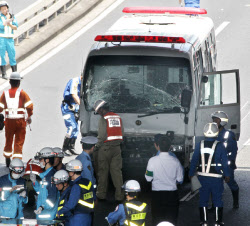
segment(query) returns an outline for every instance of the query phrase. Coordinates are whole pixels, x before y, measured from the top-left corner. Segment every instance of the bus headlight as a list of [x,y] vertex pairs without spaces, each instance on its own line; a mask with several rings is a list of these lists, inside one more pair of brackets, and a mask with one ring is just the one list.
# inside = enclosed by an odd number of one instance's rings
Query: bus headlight
[[175,152],[182,152],[184,149],[184,147],[180,145],[172,145],[170,149],[170,151]]

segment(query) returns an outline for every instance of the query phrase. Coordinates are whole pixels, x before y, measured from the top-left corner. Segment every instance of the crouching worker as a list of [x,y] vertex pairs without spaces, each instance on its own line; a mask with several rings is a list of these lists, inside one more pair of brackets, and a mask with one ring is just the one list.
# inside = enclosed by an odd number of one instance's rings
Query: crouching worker
[[83,168],[82,163],[78,160],[72,160],[66,165],[66,169],[68,172],[70,177],[71,183],[71,189],[68,201],[64,204],[62,208],[58,211],[57,216],[60,220],[62,215],[62,214],[66,214],[70,212],[73,214],[69,219],[69,225],[72,226],[79,226],[77,225],[86,226],[91,226],[92,219],[91,218],[91,214],[94,210],[94,197],[93,186],[91,182],[87,179],[81,177],[81,173]]
[[[71,188],[69,185],[69,175],[67,171],[63,170],[58,170],[60,171],[56,172],[52,180],[55,185],[57,189],[60,193],[60,198],[58,207],[58,211],[60,211],[67,202],[68,202],[71,189]],[[60,220],[64,220],[65,222],[64,226],[69,226],[69,219],[72,215],[71,212],[66,212],[65,214],[61,214],[60,217],[57,213],[57,218],[60,218]]]
[[132,225],[145,226],[145,221],[147,213],[148,208],[146,203],[143,203],[138,200],[138,194],[141,190],[140,185],[137,181],[133,180],[128,180],[123,186],[123,187],[125,191],[126,198],[126,202],[117,206],[115,211],[109,214],[106,218],[108,222],[112,225],[118,223],[122,226],[125,225]]
[[26,196],[26,191],[24,190],[25,186],[25,180],[21,178],[22,174],[24,171],[24,165],[22,161],[22,160],[16,158],[11,161],[9,168],[10,169],[10,173],[1,177],[0,178],[0,218],[11,218],[22,219],[23,217],[23,207],[22,205],[27,203],[29,201],[28,200]]
[[45,147],[39,152],[38,152],[36,157],[39,159],[40,164],[41,168],[43,168],[46,170],[42,173],[40,173],[40,177],[41,179],[40,184],[36,179],[36,175],[32,173],[30,175],[30,179],[34,188],[34,190],[38,193],[37,204],[37,209],[34,211],[36,215],[36,219],[41,220],[53,220],[56,216],[56,214],[58,206],[59,197],[59,193],[57,190],[55,185],[51,183],[51,180],[54,175],[56,171],[53,167],[54,161],[54,153],[53,149],[49,147]]

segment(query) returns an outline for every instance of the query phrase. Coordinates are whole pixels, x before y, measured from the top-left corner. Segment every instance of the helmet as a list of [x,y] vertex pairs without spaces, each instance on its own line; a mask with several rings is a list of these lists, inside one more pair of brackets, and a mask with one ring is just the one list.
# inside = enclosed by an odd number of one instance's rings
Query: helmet
[[94,105],[94,109],[96,113],[100,108],[106,104],[106,101],[102,100],[97,100]]
[[15,172],[16,173],[20,174],[21,173],[24,171],[24,163],[22,162],[23,161],[17,158],[16,158],[12,160],[9,167],[10,170]]
[[9,78],[11,80],[21,80],[22,78],[20,74],[21,73],[16,72],[12,72]]
[[174,226],[172,223],[164,221],[164,222],[159,223],[157,226]]
[[221,120],[220,125],[224,127],[226,124],[227,126],[228,120],[228,116],[225,112],[221,111],[217,111],[215,112],[210,116],[213,118],[219,118]]
[[60,171],[56,172],[52,178],[52,182],[55,184],[59,184],[61,183],[68,182],[69,180],[69,175],[67,171],[63,170],[58,170]]
[[37,159],[43,159],[55,157],[55,155],[53,149],[50,147],[44,147],[44,148],[39,151],[41,152],[37,152],[36,156],[34,157]]
[[64,157],[64,153],[61,148],[57,147],[54,147],[53,150],[55,158],[56,157],[63,158]]
[[80,172],[84,169],[83,168],[81,161],[74,159],[76,160],[72,160],[68,162],[66,166],[66,170],[70,172]]
[[204,132],[205,137],[211,137],[209,138],[217,137],[219,133],[219,131],[218,127],[216,123],[207,123],[204,128],[203,132]]
[[6,7],[9,8],[9,6],[7,2],[5,1],[0,1],[0,8],[4,6],[8,6]]
[[140,184],[135,180],[130,180],[126,181],[122,187],[126,192],[139,192],[141,191]]

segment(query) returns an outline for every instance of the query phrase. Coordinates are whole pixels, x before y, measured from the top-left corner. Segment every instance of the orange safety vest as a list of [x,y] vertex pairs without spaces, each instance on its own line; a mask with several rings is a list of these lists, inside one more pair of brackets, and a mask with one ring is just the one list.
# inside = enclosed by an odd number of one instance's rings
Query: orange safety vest
[[122,129],[122,121],[119,115],[116,114],[112,112],[108,112],[105,116],[104,114],[104,119],[106,120],[107,124],[107,137],[106,141],[104,141],[105,143],[110,141],[117,140],[123,140]]

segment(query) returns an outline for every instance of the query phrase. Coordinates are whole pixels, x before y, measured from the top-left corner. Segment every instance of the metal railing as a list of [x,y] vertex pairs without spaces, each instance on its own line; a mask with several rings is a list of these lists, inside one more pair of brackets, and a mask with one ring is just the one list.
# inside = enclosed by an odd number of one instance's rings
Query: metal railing
[[51,19],[56,18],[58,14],[62,13],[66,13],[70,8],[80,1],[81,0],[38,0],[27,8],[16,15],[16,18],[19,25],[18,29],[14,33],[15,46],[16,45],[18,45],[23,39],[27,38],[33,33],[40,30],[38,29],[48,24]]

